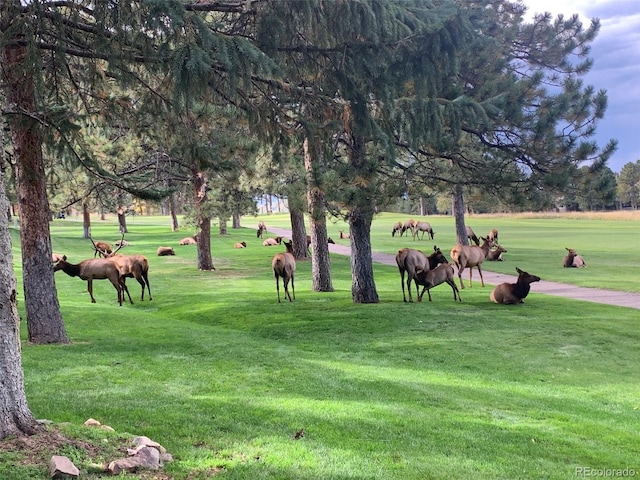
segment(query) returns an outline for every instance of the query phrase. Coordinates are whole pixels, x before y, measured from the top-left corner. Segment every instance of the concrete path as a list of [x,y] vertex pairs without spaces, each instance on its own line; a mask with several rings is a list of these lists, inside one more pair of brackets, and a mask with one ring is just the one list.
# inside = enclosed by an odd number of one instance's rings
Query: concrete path
[[[597,289],[541,280],[532,285],[532,292],[551,295],[585,301],[629,308],[640,309],[640,293],[634,293]],[[483,276],[486,284],[495,285],[506,282],[513,283],[517,280],[517,276],[491,272],[483,269]],[[386,265],[396,266],[395,255],[373,252],[371,257],[374,262]],[[350,256],[350,246],[334,244],[330,244],[329,249],[331,253]],[[292,231],[269,226],[269,232],[288,237],[290,238]],[[474,279],[479,282],[479,276],[476,269],[474,273]],[[468,279],[466,270],[463,276]]]

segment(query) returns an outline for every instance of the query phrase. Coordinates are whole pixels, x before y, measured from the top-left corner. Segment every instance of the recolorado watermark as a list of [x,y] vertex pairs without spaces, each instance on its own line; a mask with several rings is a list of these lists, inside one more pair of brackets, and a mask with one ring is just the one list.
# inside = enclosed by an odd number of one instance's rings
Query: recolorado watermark
[[617,478],[634,477],[640,473],[634,469],[629,467],[621,468],[598,468],[588,467],[575,467],[575,476],[583,478]]

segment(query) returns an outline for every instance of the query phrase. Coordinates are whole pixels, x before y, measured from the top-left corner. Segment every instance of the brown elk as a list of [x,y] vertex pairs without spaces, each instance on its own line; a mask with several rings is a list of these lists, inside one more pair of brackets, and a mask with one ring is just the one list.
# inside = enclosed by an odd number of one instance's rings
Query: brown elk
[[472,285],[472,275],[473,267],[477,267],[480,275],[482,285],[484,288],[484,284],[481,266],[491,248],[491,243],[488,238],[482,237],[483,242],[482,246],[470,245],[472,246],[458,245],[454,246],[450,253],[452,258],[458,269],[458,275],[461,289],[465,289],[462,279],[462,273],[465,268],[469,268],[470,276],[470,288]]
[[587,266],[582,256],[578,255],[575,249],[566,248],[567,252],[568,252],[565,256],[563,260],[563,267],[568,268],[582,268]]
[[145,286],[147,288],[150,302],[152,298],[148,276],[149,266],[148,258],[140,254],[135,254],[133,255],[113,255],[107,258],[114,265],[115,265],[119,273],[121,283],[128,293],[125,281],[126,278],[135,278],[142,288],[141,301],[144,301]]
[[284,242],[288,252],[279,253],[274,256],[272,260],[272,267],[276,282],[278,302],[281,303],[280,294],[279,278],[283,278],[284,292],[285,299],[288,298],[290,302],[293,301],[288,286],[290,281],[293,294],[293,299],[295,299],[294,277],[296,266],[296,262],[292,252],[292,242]]
[[[398,251],[395,258],[401,277],[401,285],[403,293],[403,301],[406,302],[404,275],[406,271],[407,275],[406,285],[409,297],[409,302],[413,302],[411,288],[411,282],[416,279],[416,274],[417,270],[428,271],[434,268],[439,264],[448,262],[446,258],[438,247],[434,245],[434,251],[431,255],[427,256],[421,251],[408,248],[404,248]],[[418,296],[419,288],[416,282],[416,292]]]
[[411,233],[413,233],[413,229],[416,222],[412,219],[407,219],[402,226],[400,233],[400,236],[403,236],[407,231],[411,231]]
[[425,271],[420,268],[416,269],[416,277],[415,279],[416,285],[422,285],[423,289],[418,298],[418,302],[422,302],[423,294],[427,291],[430,303],[432,300],[430,293],[430,289],[434,288],[434,287],[446,282],[452,288],[454,296],[454,301],[458,300],[462,302],[458,288],[454,281],[454,268],[448,263],[442,263],[433,269]]
[[530,291],[530,284],[541,280],[539,276],[532,275],[516,267],[516,270],[519,275],[516,283],[503,283],[496,286],[492,291],[490,295],[490,299],[493,303],[502,304],[515,304],[524,303],[524,299]]
[[247,246],[246,242],[245,241],[241,241],[234,244],[234,248],[240,249],[241,248],[246,248]]
[[[312,253],[311,252],[310,248],[311,244],[311,237],[310,235],[306,235],[306,239],[307,249],[308,254]],[[330,237],[327,238],[327,243],[330,244],[335,244],[335,241]]]
[[494,228],[489,232],[488,238],[495,244],[499,243],[498,242],[498,230]]
[[350,234],[348,233],[343,233],[343,232],[341,229],[339,232],[339,238],[342,239],[350,239]]
[[194,245],[198,243],[194,237],[185,237],[179,241],[179,245]]
[[395,235],[397,232],[400,237],[400,235],[402,230],[402,226],[403,226],[402,222],[396,222],[393,227],[392,230],[392,237],[395,237]]
[[258,225],[257,234],[257,238],[263,238],[263,234],[267,232],[267,227],[264,221],[259,221]]
[[480,243],[479,239],[471,228],[472,227],[466,226],[466,230],[467,238],[471,240],[475,243],[476,247],[480,245]]
[[281,244],[282,242],[283,237],[281,236],[277,236],[279,237],[272,238],[268,238],[263,241],[263,246],[273,246]]
[[53,253],[52,254],[52,261],[54,264],[60,261],[61,260],[65,260],[66,258],[66,256],[61,254]]
[[73,264],[68,262],[65,255],[61,259],[54,264],[54,272],[61,270],[71,277],[77,277],[87,281],[87,287],[92,303],[96,303],[93,293],[93,280],[109,279],[117,291],[119,305],[121,306],[124,298],[124,292],[126,292],[131,303],[133,303],[130,296],[127,288],[120,276],[120,273],[115,264],[108,259],[100,258],[87,259],[77,264]]
[[413,230],[413,237],[414,241],[421,231],[423,236],[419,239],[423,240],[425,232],[427,232],[429,238],[434,240],[434,233],[430,223],[426,222],[415,222]]
[[504,259],[502,255],[504,253],[508,253],[506,249],[500,245],[496,245],[495,248],[492,248],[487,255],[486,260],[491,261],[504,261]]
[[105,257],[113,252],[113,248],[112,247],[109,243],[100,241],[96,242],[95,242],[91,239],[92,242],[94,247],[94,258],[98,255],[102,257]]
[[161,246],[157,248],[157,255],[160,256],[170,256],[175,255],[175,251],[174,251],[173,247]]

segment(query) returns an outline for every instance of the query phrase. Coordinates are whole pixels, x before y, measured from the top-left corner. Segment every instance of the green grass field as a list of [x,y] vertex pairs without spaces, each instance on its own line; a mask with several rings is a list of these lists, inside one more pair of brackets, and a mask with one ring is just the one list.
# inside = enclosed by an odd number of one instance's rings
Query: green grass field
[[[269,260],[280,247],[263,247],[255,235],[256,218],[244,219],[245,228],[211,239],[216,272],[197,271],[195,247],[177,246],[178,240],[193,231],[171,232],[167,218],[137,217],[129,222],[128,246],[121,253],[143,253],[149,257],[152,301],[139,302],[140,288],[133,280],[128,282],[135,304],[118,307],[114,288],[106,281],[93,282],[97,303],[91,305],[85,282],[56,272],[59,300],[72,346],[22,346],[28,403],[35,416],[63,424],[67,433],[107,445],[122,434],[145,435],[163,444],[176,459],[164,468],[165,478],[191,480],[211,478],[240,479],[576,479],[576,469],[632,469],[640,476],[640,359],[639,310],[601,305],[536,294],[534,289],[523,306],[502,306],[489,303],[490,286],[464,289],[462,303],[455,303],[447,285],[433,289],[433,303],[403,304],[397,267],[374,265],[380,304],[360,305],[351,303],[349,259],[332,255],[333,293],[311,293],[310,262],[298,262],[295,302],[278,304]],[[478,235],[498,227],[502,244],[508,249],[507,262],[490,264],[493,269],[513,274],[516,265],[547,280],[640,292],[637,275],[638,255],[631,246],[638,232],[638,221],[554,218],[477,217],[467,220]],[[374,250],[393,253],[402,246],[441,247],[446,255],[455,242],[452,218],[428,217],[436,233],[435,242],[391,238],[391,224],[409,217],[385,214],[375,218],[371,236]],[[53,248],[75,262],[93,256],[90,241],[82,239],[82,224],[69,220],[52,222]],[[23,479],[48,478],[47,467],[22,466],[15,456],[0,452],[0,478]],[[562,269],[564,246],[576,248],[588,262],[587,270]],[[72,455],[84,478],[98,478],[93,457],[75,450]],[[113,241],[119,239],[115,222],[95,222],[92,229],[94,239]],[[79,426],[90,416],[116,429],[114,434]],[[286,214],[265,217],[266,225],[287,227]],[[176,257],[156,257],[158,245],[175,246]],[[346,227],[330,223],[328,232],[338,243],[338,232]],[[234,241],[247,240],[248,249],[232,249]],[[14,236],[14,258],[19,259],[18,242]],[[293,438],[303,428],[303,438]]]

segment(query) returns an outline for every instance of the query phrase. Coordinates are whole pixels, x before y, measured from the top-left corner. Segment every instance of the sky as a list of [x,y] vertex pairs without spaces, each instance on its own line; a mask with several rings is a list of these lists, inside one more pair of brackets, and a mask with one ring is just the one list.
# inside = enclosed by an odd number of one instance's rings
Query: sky
[[640,160],[640,0],[522,0],[528,7],[528,14],[550,12],[555,16],[562,14],[567,17],[577,13],[587,28],[592,18],[598,18],[601,24],[599,34],[592,44],[590,55],[594,62],[591,71],[583,77],[585,85],[591,85],[597,90],[606,90],[608,98],[608,106],[605,116],[598,124],[595,139],[599,145],[603,146],[611,139],[618,139],[618,149],[610,159],[608,165],[615,172],[619,172],[624,164]]

